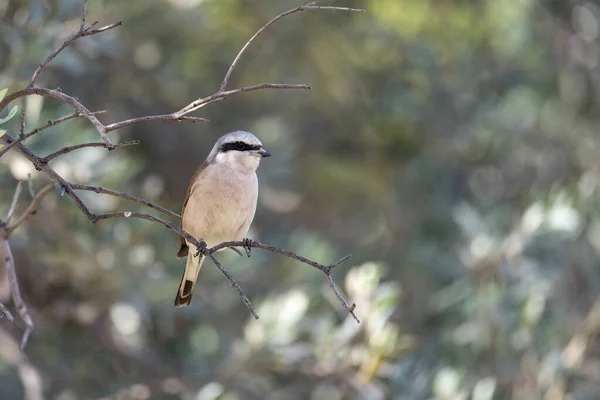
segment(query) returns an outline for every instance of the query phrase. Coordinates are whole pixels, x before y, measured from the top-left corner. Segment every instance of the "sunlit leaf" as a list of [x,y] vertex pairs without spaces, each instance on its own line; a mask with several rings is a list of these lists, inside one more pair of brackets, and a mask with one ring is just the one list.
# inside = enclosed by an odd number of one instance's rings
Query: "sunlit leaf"
[[2,100],[5,96],[8,90],[8,88],[7,88],[0,90],[0,101],[2,101]]
[[7,117],[0,119],[0,124],[2,124],[8,121],[13,118],[16,114],[18,109],[18,106],[15,105],[10,111]]

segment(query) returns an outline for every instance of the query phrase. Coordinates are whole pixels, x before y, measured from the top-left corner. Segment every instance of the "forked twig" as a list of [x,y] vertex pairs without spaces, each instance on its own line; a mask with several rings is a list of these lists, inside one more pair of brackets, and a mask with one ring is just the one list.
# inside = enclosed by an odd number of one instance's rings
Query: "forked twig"
[[286,16],[298,12],[311,9],[330,10],[360,12],[364,12],[364,10],[351,8],[342,7],[320,6],[315,6],[316,2],[311,2],[311,3],[292,9],[280,14],[273,18],[260,28],[246,43],[241,49],[236,56],[228,69],[220,86],[219,92],[223,92],[226,88],[231,75],[241,57],[253,41],[264,32],[267,28]]
[[52,184],[48,184],[37,193],[23,214],[14,220],[14,222],[8,224],[6,229],[9,236],[24,222],[32,215],[36,212],[44,196],[52,190],[53,186]]
[[[39,133],[53,126],[66,121],[83,116],[80,112],[76,112],[57,119],[48,121],[46,124],[31,131],[20,135],[15,141],[8,145],[7,145],[0,149],[0,157],[10,150],[14,146]],[[91,113],[94,115],[98,115],[106,111],[98,111]]]

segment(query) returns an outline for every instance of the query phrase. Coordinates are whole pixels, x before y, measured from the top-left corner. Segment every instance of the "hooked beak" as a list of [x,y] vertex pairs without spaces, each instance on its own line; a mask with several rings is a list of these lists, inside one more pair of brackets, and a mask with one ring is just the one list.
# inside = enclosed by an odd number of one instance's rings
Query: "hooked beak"
[[271,154],[266,148],[262,147],[256,152],[256,153],[262,157],[270,157],[271,155]]

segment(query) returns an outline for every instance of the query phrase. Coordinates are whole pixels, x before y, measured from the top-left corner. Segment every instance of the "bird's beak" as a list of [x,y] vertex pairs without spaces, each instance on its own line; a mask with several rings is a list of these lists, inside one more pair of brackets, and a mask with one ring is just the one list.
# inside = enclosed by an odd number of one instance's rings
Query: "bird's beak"
[[270,157],[271,155],[271,154],[266,148],[262,147],[256,153],[262,157]]

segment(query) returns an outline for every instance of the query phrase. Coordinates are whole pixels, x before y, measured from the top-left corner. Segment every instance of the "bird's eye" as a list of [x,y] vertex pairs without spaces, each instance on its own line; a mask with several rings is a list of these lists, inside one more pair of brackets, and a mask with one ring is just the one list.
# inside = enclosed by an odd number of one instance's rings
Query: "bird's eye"
[[245,147],[245,143],[241,142],[236,142],[236,149],[240,151],[241,151],[245,150],[246,146]]

